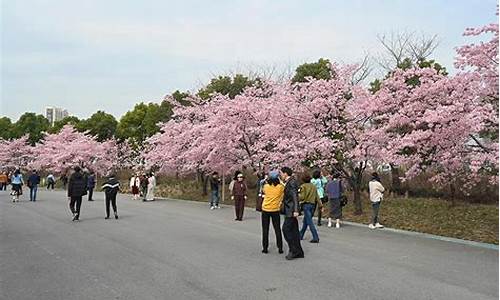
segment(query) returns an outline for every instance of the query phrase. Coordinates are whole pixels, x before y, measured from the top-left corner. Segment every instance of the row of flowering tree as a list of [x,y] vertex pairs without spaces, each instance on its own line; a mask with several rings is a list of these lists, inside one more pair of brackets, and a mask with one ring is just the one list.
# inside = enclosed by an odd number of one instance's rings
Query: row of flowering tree
[[33,146],[29,144],[27,136],[9,141],[0,141],[0,164],[3,168],[12,169],[18,168],[25,169],[35,169],[50,172],[57,174],[66,174],[68,170],[77,165],[95,172],[99,175],[105,175],[111,172],[128,167],[129,147],[124,143],[118,143],[114,140],[110,140],[102,142],[97,141],[96,138],[86,133],[79,132],[70,125],[66,125],[57,133],[45,135],[41,142]]
[[161,132],[149,139],[144,158],[148,166],[157,168],[164,173],[179,173],[200,170],[207,172],[224,169],[228,171],[245,167],[262,170],[274,165],[288,165],[298,169],[315,166],[337,169],[350,184],[354,192],[354,201],[357,213],[361,212],[360,190],[362,177],[368,161],[402,166],[408,179],[428,171],[433,183],[440,186],[458,182],[466,192],[481,178],[487,178],[496,183],[498,175],[498,24],[492,24],[479,29],[467,29],[465,35],[493,34],[493,38],[487,42],[459,47],[456,61],[457,73],[451,77],[431,64],[396,70],[390,73],[375,93],[371,93],[363,86],[352,82],[355,66],[332,64],[331,79],[292,83],[258,82],[233,99],[222,95],[215,95],[207,101],[192,96],[191,106],[177,106],[172,119],[161,126]]

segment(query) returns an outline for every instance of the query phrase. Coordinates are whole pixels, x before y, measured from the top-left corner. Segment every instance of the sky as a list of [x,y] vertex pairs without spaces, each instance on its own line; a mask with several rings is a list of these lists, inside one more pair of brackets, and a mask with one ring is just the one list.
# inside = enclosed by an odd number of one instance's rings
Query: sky
[[217,74],[277,69],[281,71],[292,70],[301,63],[316,61],[321,57],[344,63],[355,63],[368,54],[377,58],[382,51],[377,35],[406,31],[431,36],[437,33],[440,43],[432,57],[452,71],[456,47],[471,42],[461,35],[466,27],[475,27],[498,21],[496,10],[497,1],[491,0],[349,0],[277,0],[273,1],[255,0],[209,0],[203,1],[187,0],[179,1],[157,0],[96,0],[74,1],[36,0],[1,0],[1,58],[0,115],[9,117],[14,121],[25,112],[43,113],[46,106],[64,107],[73,115],[85,119],[98,110],[103,110],[119,118],[139,102],[160,102],[163,96],[178,89],[195,91]]

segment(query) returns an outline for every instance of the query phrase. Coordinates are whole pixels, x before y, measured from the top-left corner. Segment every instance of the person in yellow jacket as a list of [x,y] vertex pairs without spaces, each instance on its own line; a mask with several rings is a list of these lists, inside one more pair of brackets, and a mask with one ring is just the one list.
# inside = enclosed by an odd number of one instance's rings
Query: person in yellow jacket
[[305,232],[308,226],[309,227],[314,238],[309,242],[314,243],[319,243],[319,237],[317,231],[313,222],[313,216],[316,206],[316,205],[321,209],[323,205],[318,194],[316,186],[311,182],[311,176],[307,174],[302,177],[303,184],[300,186],[299,197],[299,203],[302,205],[304,213],[303,223],[302,227],[300,231],[300,235],[301,241],[304,237]]
[[279,173],[276,171],[271,171],[263,186],[262,191],[263,196],[261,220],[262,222],[262,253],[268,253],[269,237],[269,224],[271,219],[273,226],[275,232],[277,245],[279,253],[283,254],[283,245],[280,227],[280,209],[284,194],[284,185],[281,184],[279,177]]

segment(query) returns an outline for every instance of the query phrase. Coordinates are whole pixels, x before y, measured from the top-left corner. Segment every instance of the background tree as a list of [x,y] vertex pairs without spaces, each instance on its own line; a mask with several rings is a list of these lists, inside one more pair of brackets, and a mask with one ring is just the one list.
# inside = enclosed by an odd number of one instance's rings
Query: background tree
[[53,126],[50,127],[48,131],[48,133],[58,133],[64,126],[68,124],[74,126],[72,127],[77,128],[80,122],[80,120],[78,117],[74,116],[67,116],[61,120],[54,122]]
[[89,118],[85,120],[82,120],[75,125],[79,131],[88,131],[91,135],[96,137],[98,141],[102,142],[103,141],[108,140],[114,137],[118,123],[113,115],[106,113],[102,111],[98,111]]
[[320,58],[317,62],[311,63],[305,63],[297,67],[294,77],[292,79],[292,83],[301,82],[306,82],[308,77],[311,77],[315,79],[321,79],[328,80],[332,78],[331,68],[331,64],[328,59]]
[[1,117],[0,120],[0,138],[6,140],[12,138],[13,125],[10,118],[6,117]]
[[24,113],[14,125],[12,138],[19,138],[27,134],[29,135],[28,142],[33,145],[37,142],[40,141],[43,136],[43,132],[45,132],[49,129],[50,125],[49,121],[42,115],[37,115],[34,113],[26,112],[28,113]]
[[219,76],[216,78],[211,79],[210,83],[205,87],[199,90],[198,95],[201,99],[206,100],[216,94],[227,95],[230,99],[234,99],[235,96],[241,94],[246,87],[256,84],[260,80],[256,79],[252,80],[245,76],[241,74],[237,74],[233,77],[227,76]]
[[31,167],[34,160],[35,160],[34,149],[30,144],[28,135],[26,135],[16,139],[6,140],[0,140],[0,166],[7,169],[12,170],[19,168],[24,169]]

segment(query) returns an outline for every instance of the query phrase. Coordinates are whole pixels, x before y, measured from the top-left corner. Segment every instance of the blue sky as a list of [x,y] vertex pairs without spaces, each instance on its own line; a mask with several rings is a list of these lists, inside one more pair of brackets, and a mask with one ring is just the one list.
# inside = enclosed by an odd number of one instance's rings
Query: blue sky
[[314,61],[321,57],[348,63],[359,61],[367,52],[374,56],[381,51],[376,34],[407,31],[439,36],[440,44],[433,57],[451,70],[455,47],[467,42],[461,35],[465,27],[473,27],[496,21],[495,11],[497,2],[492,0],[447,1],[443,0],[376,0],[240,1],[235,0],[173,1],[86,0],[82,1],[24,0],[3,0],[1,10],[2,41],[1,48],[1,94],[0,113],[15,120],[26,111],[42,113],[45,106],[59,106],[68,109],[71,114],[85,118],[100,109],[119,117],[138,102],[160,101],[164,95],[177,89],[194,91],[216,74],[253,69],[268,69],[274,66],[279,69],[294,68],[300,63]]

